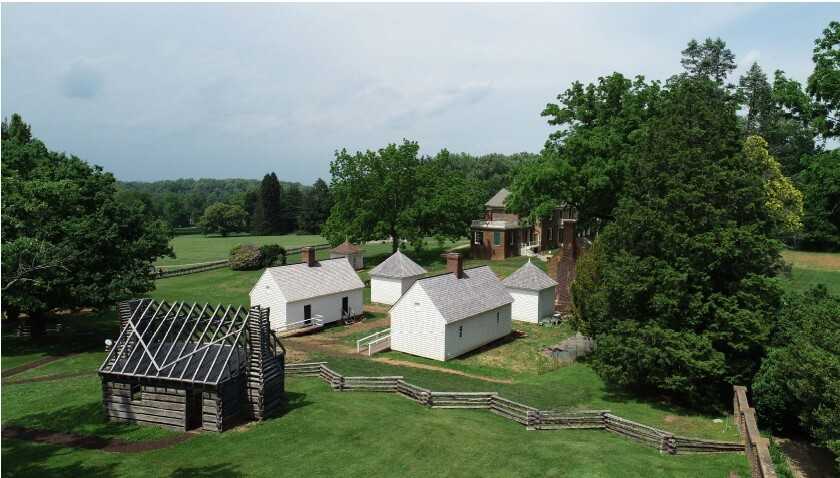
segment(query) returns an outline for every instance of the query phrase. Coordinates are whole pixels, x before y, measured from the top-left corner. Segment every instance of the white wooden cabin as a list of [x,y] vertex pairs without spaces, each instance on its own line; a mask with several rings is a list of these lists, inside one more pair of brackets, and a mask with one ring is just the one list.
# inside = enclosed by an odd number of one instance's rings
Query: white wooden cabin
[[391,349],[397,351],[442,361],[448,360],[506,336],[511,333],[511,305],[513,299],[490,268],[486,266],[463,270],[460,254],[447,254],[448,273],[417,280],[390,310],[391,320]]
[[558,283],[535,265],[529,261],[501,282],[513,298],[512,311],[512,319],[532,323],[539,323],[541,319],[552,316],[554,312],[555,289]]
[[364,268],[364,251],[360,247],[346,240],[344,242],[335,248],[330,250],[330,258],[333,259],[346,257],[347,259],[355,270],[360,270]]
[[398,250],[369,272],[371,279],[371,302],[392,305],[419,279],[424,276],[427,271],[408,257]]
[[363,296],[364,284],[347,260],[343,258],[317,261],[314,248],[305,248],[302,252],[305,261],[296,264],[267,268],[250,292],[251,306],[268,307],[270,312],[269,319],[271,329],[277,329],[287,325],[315,318],[320,319],[324,324],[340,320],[345,316],[356,316],[363,313]]

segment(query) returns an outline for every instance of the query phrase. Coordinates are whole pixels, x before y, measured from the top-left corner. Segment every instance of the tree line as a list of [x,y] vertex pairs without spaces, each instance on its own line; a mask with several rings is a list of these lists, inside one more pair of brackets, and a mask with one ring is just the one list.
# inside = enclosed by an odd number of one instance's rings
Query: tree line
[[607,382],[650,396],[666,396],[700,409],[730,403],[733,383],[749,385],[763,424],[776,429],[802,430],[840,456],[840,299],[821,286],[804,294],[783,291],[778,277],[785,269],[780,253],[785,243],[823,250],[840,249],[840,151],[828,147],[840,134],[838,110],[840,99],[840,23],[831,22],[813,49],[814,70],[804,86],[776,70],[771,81],[756,63],[735,84],[728,81],[736,65],[734,55],[720,38],[690,42],[682,52],[681,71],[662,82],[616,73],[586,84],[577,81],[544,108],[543,115],[558,129],[550,135],[539,158],[514,177],[508,207],[522,214],[541,215],[563,202],[577,206],[582,223],[600,230],[590,250],[581,258],[573,288],[573,325],[598,343],[591,364]]

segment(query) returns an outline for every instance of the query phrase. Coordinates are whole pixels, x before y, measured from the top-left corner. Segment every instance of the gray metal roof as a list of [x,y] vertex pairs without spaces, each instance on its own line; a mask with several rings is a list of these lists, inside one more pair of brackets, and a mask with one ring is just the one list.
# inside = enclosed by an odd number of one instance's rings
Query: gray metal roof
[[492,270],[487,265],[464,270],[464,276],[459,279],[453,273],[449,273],[418,280],[414,285],[422,288],[430,298],[447,323],[455,322],[499,307],[513,302],[513,298],[502,285]]
[[542,290],[547,288],[556,286],[557,282],[555,281],[543,271],[535,265],[529,261],[506,278],[501,282],[505,287],[530,290]]
[[489,200],[484,205],[488,207],[499,208],[505,208],[505,201],[510,193],[506,188],[502,188]]
[[247,335],[244,330],[250,319],[249,310],[240,306],[215,306],[194,304],[158,302],[150,299],[136,301],[134,310],[99,370],[104,375],[145,378],[216,385],[242,373],[245,367]]
[[292,302],[364,288],[364,284],[347,259],[345,257],[319,261],[311,267],[305,262],[283,266],[269,268],[265,271],[270,274],[274,282],[288,302]]
[[427,271],[401,252],[398,250],[382,262],[369,272],[370,277],[404,278],[413,277],[425,274]]

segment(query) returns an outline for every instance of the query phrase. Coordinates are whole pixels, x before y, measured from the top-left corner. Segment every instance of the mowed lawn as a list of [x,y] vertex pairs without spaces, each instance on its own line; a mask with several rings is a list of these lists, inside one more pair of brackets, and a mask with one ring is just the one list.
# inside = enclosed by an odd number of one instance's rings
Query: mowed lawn
[[201,263],[219,260],[228,258],[231,249],[240,244],[253,244],[257,245],[278,244],[286,248],[295,248],[310,245],[324,244],[328,241],[318,235],[288,235],[266,236],[238,235],[223,237],[221,236],[187,235],[173,237],[171,243],[177,258],[164,257],[157,261],[156,266],[168,266]]
[[819,284],[824,284],[833,294],[840,294],[840,253],[819,253],[799,251],[783,251],[783,259],[791,265],[790,274],[782,277],[783,283],[792,290],[805,291]]

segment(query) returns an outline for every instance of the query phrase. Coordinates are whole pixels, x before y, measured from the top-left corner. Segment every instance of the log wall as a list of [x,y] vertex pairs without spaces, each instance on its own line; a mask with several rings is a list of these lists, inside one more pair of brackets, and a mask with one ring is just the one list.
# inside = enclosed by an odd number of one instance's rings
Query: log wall
[[186,390],[162,386],[136,385],[134,389],[139,386],[140,391],[132,396],[132,384],[102,379],[103,406],[106,418],[110,421],[128,422],[141,424],[161,426],[180,431],[186,431]]

